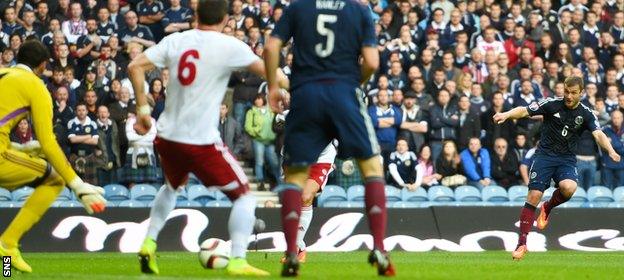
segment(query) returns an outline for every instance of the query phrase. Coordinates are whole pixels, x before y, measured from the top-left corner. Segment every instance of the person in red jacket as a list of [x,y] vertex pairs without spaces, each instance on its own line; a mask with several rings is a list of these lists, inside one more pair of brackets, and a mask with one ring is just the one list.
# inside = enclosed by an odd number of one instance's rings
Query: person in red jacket
[[523,47],[527,47],[531,49],[531,53],[534,54],[536,53],[536,48],[535,43],[530,40],[526,38],[526,32],[523,26],[517,25],[514,29],[514,35],[505,41],[504,46],[509,59],[509,69],[515,67],[519,60],[520,51]]

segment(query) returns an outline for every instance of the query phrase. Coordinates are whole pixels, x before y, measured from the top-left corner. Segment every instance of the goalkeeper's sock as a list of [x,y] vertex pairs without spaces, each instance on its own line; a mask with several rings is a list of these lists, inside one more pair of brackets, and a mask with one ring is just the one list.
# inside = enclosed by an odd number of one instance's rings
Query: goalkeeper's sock
[[379,177],[371,177],[365,179],[365,205],[368,218],[370,231],[373,236],[374,248],[380,250],[381,252],[385,252],[384,245],[384,241],[387,219],[387,215],[385,191],[385,183],[383,179]]
[[38,222],[64,188],[62,185],[55,186],[43,185],[39,185],[33,192],[11,223],[0,237],[0,241],[8,248],[16,248],[21,238],[32,226]]
[[529,233],[533,225],[535,219],[534,216],[536,209],[536,207],[526,202],[524,206],[521,211],[520,218],[520,234],[518,242],[518,246],[526,245],[528,233]]
[[282,226],[287,245],[287,253],[294,255],[298,254],[297,241],[297,237],[302,205],[302,194],[300,188],[294,185],[290,185],[280,193],[280,201],[282,205],[281,214]]
[[560,191],[561,190],[557,189],[553,192],[552,196],[549,201],[544,204],[544,208],[547,216],[550,214],[551,210],[557,206],[566,202],[570,199],[570,197],[566,198]]
[[248,193],[237,198],[233,203],[228,223],[229,232],[232,243],[231,258],[246,258],[246,252],[249,242],[249,236],[252,234],[255,221],[255,216],[256,200],[254,196]]
[[304,250],[306,249],[306,245],[304,239],[310,224],[313,217],[313,208],[310,204],[310,206],[303,206],[301,212],[300,220],[299,225],[299,231],[297,237],[297,245],[299,249],[300,250]]
[[150,221],[147,234],[147,237],[153,240],[157,240],[158,235],[164,226],[166,222],[167,218],[169,214],[175,207],[177,196],[176,191],[168,184],[166,184],[161,187],[156,196],[152,207],[150,213]]

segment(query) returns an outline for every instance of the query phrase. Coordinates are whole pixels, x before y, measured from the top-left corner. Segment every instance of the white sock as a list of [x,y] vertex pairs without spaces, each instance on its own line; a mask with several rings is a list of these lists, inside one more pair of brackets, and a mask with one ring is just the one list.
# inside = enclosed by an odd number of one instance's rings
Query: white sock
[[175,208],[177,197],[177,192],[168,184],[166,184],[161,187],[156,196],[154,200],[154,204],[151,209],[150,214],[150,221],[147,234],[147,237],[156,240],[160,231],[161,231],[165,224],[168,216],[171,211]]
[[245,258],[247,249],[249,244],[249,236],[252,234],[255,221],[255,216],[256,200],[254,196],[248,193],[240,197],[233,202],[228,224],[230,237],[232,245],[231,254],[231,258]]
[[303,206],[302,209],[300,218],[299,227],[297,238],[297,245],[299,248],[299,250],[304,250],[306,249],[306,245],[304,241],[305,236],[310,224],[313,217],[313,207],[311,206]]

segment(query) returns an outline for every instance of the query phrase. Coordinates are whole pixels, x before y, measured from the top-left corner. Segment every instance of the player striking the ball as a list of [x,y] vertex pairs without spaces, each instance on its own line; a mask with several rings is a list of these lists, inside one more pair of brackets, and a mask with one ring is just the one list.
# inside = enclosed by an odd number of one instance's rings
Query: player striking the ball
[[550,200],[541,205],[540,213],[537,219],[537,226],[541,231],[547,226],[550,212],[553,208],[569,200],[576,191],[578,176],[576,168],[576,162],[575,151],[579,137],[586,130],[591,131],[595,140],[601,148],[608,152],[608,156],[616,162],[620,162],[620,156],[613,148],[607,136],[603,133],[595,116],[589,108],[580,102],[584,87],[582,78],[573,76],[565,79],[564,84],[565,92],[563,98],[548,99],[537,103],[533,103],[526,107],[518,107],[506,112],[495,114],[493,118],[496,123],[502,123],[508,119],[518,119],[530,116],[543,116],[544,120],[540,141],[532,164],[529,171],[529,192],[520,216],[520,234],[517,247],[511,256],[515,260],[521,260],[527,252],[527,236],[533,224],[535,210],[542,197],[544,190],[550,186],[551,179],[555,181],[557,187]]
[[[265,58],[269,91],[269,103],[274,111],[279,112],[282,98],[275,75],[278,66],[281,47],[292,38],[294,57],[293,62],[290,112],[286,118],[284,152],[285,182],[275,190],[280,193],[282,224],[287,246],[282,272],[282,277],[297,276],[299,269],[297,237],[302,205],[301,188],[307,183],[309,166],[315,163],[324,148],[335,138],[341,145],[337,155],[342,158],[352,157],[357,159],[365,181],[365,204],[374,245],[368,260],[373,265],[377,266],[379,275],[395,276],[395,270],[384,249],[384,241],[387,218],[383,170],[379,157],[380,150],[372,123],[367,113],[359,85],[367,81],[379,66],[379,54],[377,49],[373,21],[368,7],[355,0],[318,0],[314,1],[294,1],[286,8],[265,48]],[[362,57],[362,65],[358,63]]]
[[[226,268],[228,274],[242,276],[266,276],[270,273],[249,265],[245,259],[248,242],[255,220],[256,199],[249,191],[248,179],[237,161],[223,144],[218,129],[220,106],[224,96],[229,78],[233,71],[244,69],[264,77],[264,63],[244,42],[221,33],[227,21],[228,4],[226,0],[200,0],[197,13],[199,26],[195,29],[167,36],[158,44],[150,48],[133,60],[129,67],[129,74],[137,99],[138,116],[135,128],[140,135],[149,130],[151,125],[150,110],[143,87],[146,71],[155,67],[171,69],[166,106],[157,123],[158,136],[154,142],[161,159],[166,182],[157,195],[150,213],[150,223],[146,237],[139,253],[141,269],[144,273],[159,273],[155,257],[157,236],[176,203],[176,190],[186,185],[190,171],[194,173],[205,186],[218,186],[233,203],[228,225],[232,245],[230,262]],[[287,80],[281,75],[282,86],[287,87]]]
[[[39,221],[67,184],[72,190],[89,214],[103,212],[106,205],[103,189],[84,182],[77,175],[71,167],[55,138],[52,126],[53,107],[50,94],[39,77],[46,68],[49,55],[46,47],[37,40],[26,40],[19,49],[16,66],[0,70],[0,149],[0,186],[11,190],[26,185],[36,188],[11,223],[0,237],[0,256],[10,256],[12,267],[23,272],[32,272],[30,265],[24,261],[18,248],[21,237],[35,224]],[[18,123],[30,114],[35,134],[41,147],[36,147],[28,153],[12,149],[9,134]],[[44,154],[47,160],[33,155]]]

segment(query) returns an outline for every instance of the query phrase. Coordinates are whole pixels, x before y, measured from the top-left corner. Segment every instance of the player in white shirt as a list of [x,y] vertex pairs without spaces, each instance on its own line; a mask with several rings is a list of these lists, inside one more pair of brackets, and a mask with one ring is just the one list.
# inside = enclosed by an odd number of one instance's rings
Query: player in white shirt
[[[165,108],[157,123],[157,137],[154,142],[161,159],[166,180],[166,184],[159,190],[150,213],[150,223],[146,237],[139,253],[143,273],[159,273],[155,258],[157,235],[164,225],[168,214],[174,209],[176,201],[176,191],[186,184],[190,172],[194,173],[205,186],[217,186],[232,200],[233,204],[228,224],[232,248],[229,264],[226,269],[229,274],[241,276],[265,276],[269,273],[249,265],[245,259],[248,239],[254,229],[256,200],[249,191],[248,179],[236,160],[222,143],[218,128],[220,106],[224,96],[229,78],[233,71],[245,69],[260,76],[265,76],[264,64],[244,42],[220,33],[227,21],[227,0],[200,0],[198,7],[198,28],[187,31],[172,34],[134,59],[128,69],[137,100],[137,123],[134,128],[141,134],[150,129],[150,109],[143,86],[146,72],[155,67],[171,69]],[[287,87],[288,83],[282,73],[282,86]]]

